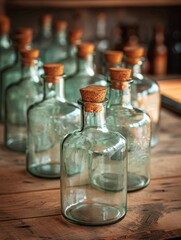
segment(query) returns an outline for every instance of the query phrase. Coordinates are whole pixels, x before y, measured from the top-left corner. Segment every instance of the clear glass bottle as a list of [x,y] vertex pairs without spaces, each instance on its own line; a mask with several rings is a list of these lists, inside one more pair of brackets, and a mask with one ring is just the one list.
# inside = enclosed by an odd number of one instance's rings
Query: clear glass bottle
[[124,49],[126,60],[125,58],[126,67],[131,69],[132,71],[132,77],[134,81],[132,85],[132,102],[133,106],[137,107],[147,112],[149,115],[152,121],[152,128],[151,147],[155,146],[158,142],[160,113],[160,107],[161,103],[160,90],[158,84],[150,78],[146,76],[141,73],[142,61],[141,57],[143,57],[144,53],[144,48],[140,47],[133,48],[129,47],[128,47]]
[[21,63],[21,56],[20,51],[27,49],[30,49],[31,47],[30,45],[32,40],[32,36],[21,33],[23,34],[17,34],[14,36],[15,46],[16,57],[14,63],[11,65],[3,69],[0,76],[0,110],[1,108],[0,114],[0,118],[1,122],[4,122],[4,113],[5,97],[5,93],[7,88],[10,84],[18,82],[20,80],[22,72],[21,69],[22,64]]
[[36,176],[46,178],[60,178],[60,142],[67,133],[76,129],[80,129],[80,109],[76,106],[66,101],[64,97],[64,93],[63,64],[45,64],[44,67],[45,72],[44,81],[44,98],[40,103],[36,103],[29,108],[28,111],[27,135],[28,139],[26,155],[27,167],[27,171]]
[[61,63],[61,60],[67,58],[67,52],[68,48],[67,39],[67,22],[65,21],[56,21],[54,27],[54,35],[53,35],[51,43],[50,43],[45,51],[44,56],[44,63]]
[[76,45],[79,44],[80,44],[81,40],[80,40],[82,36],[82,31],[80,30],[71,30],[69,33],[69,37],[68,54],[66,59],[61,60],[61,63],[64,64],[65,78],[69,78],[71,76],[76,73],[77,69],[77,49]]
[[80,93],[79,89],[85,87],[89,85],[100,85],[107,86],[107,82],[104,76],[99,75],[95,73],[94,69],[93,56],[94,46],[92,43],[84,42],[78,45],[77,44],[78,52],[78,68],[76,73],[72,76],[66,79],[65,84],[65,92],[66,100],[67,98],[70,102],[77,103],[77,99],[81,98],[80,97]]
[[13,48],[12,45],[11,41],[8,34],[9,34],[10,26],[10,19],[6,16],[0,16],[0,71],[4,68],[10,65],[14,62],[15,58],[15,53]]
[[109,131],[106,126],[105,116],[107,99],[105,101],[106,87],[102,86],[89,86],[80,90],[83,99],[78,102],[82,105],[82,127],[80,131],[75,131],[67,135],[64,140],[62,146],[61,185],[61,209],[63,216],[71,222],[86,225],[104,225],[114,223],[118,221],[124,217],[126,213],[127,177],[127,153],[126,142],[122,135],[116,132]]
[[33,103],[41,101],[43,97],[43,85],[38,75],[38,68],[37,59],[39,55],[39,51],[36,49],[32,49],[30,50],[25,50],[21,53],[22,55],[22,62],[23,66],[22,71],[22,78],[16,83],[12,84],[8,87],[6,91],[5,108],[5,138],[4,140],[5,146],[11,150],[19,152],[25,152],[26,148],[26,142],[27,114],[27,110]]
[[124,68],[110,68],[110,76],[111,80],[110,85],[110,93],[107,112],[107,125],[109,129],[119,132],[126,138],[128,147],[128,191],[135,191],[143,188],[149,184],[150,180],[150,149],[151,127],[151,121],[148,115],[143,111],[139,109],[135,108],[131,105],[131,98],[129,86],[130,84],[130,80],[131,70]]
[[39,49],[40,51],[40,59],[41,59],[43,63],[45,58],[44,54],[48,46],[51,42],[52,38],[52,15],[48,14],[44,14],[46,15],[41,16],[40,21],[40,25],[38,34],[34,40],[34,47]]

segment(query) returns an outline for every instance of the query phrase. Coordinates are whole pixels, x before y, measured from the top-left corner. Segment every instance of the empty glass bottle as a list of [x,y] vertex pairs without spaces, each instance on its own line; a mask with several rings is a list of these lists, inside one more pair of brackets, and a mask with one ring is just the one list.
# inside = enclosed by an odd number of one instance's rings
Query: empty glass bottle
[[148,185],[150,181],[150,149],[151,121],[149,117],[146,113],[139,109],[135,108],[131,105],[131,98],[129,86],[130,84],[130,78],[131,70],[124,68],[110,68],[110,76],[111,80],[110,87],[110,93],[107,112],[107,125],[109,129],[120,132],[127,140],[128,150],[128,191],[133,191],[138,190]]
[[94,45],[90,43],[85,42],[78,45],[77,44],[78,52],[78,68],[76,73],[72,76],[66,79],[65,84],[65,95],[66,97],[70,102],[77,103],[77,99],[81,98],[80,97],[80,93],[79,89],[85,87],[89,85],[101,85],[106,86],[107,82],[104,76],[99,75],[95,73],[94,69],[93,58]]
[[160,97],[160,90],[158,84],[150,78],[146,76],[144,76],[141,72],[142,61],[141,57],[143,56],[144,52],[144,48],[140,47],[133,48],[129,47],[128,47],[124,49],[124,50],[126,57],[125,61],[126,65],[126,67],[131,69],[132,71],[132,77],[134,81],[132,85],[132,93],[131,98],[133,106],[137,107],[141,109],[142,109],[148,113],[152,121],[152,126],[151,147],[155,146],[158,142],[159,129],[160,111],[161,98]]
[[37,36],[34,40],[34,47],[39,49],[40,51],[40,57],[43,62],[44,62],[44,54],[46,50],[52,39],[52,15],[48,14],[44,14],[46,15],[41,16],[40,21],[40,28]]
[[72,222],[87,225],[104,225],[116,222],[125,216],[126,212],[127,178],[127,155],[126,142],[122,135],[116,132],[109,131],[106,126],[105,115],[107,99],[105,101],[106,87],[102,86],[88,86],[88,87],[81,89],[82,100],[78,101],[82,106],[82,127],[80,131],[75,131],[67,135],[64,140],[62,146],[61,184],[61,210],[65,218]]
[[82,36],[82,31],[80,30],[73,30],[69,32],[69,42],[68,49],[67,58],[59,61],[64,64],[64,70],[66,79],[67,78],[71,76],[76,73],[77,69],[77,49],[76,45],[80,43],[80,40]]
[[4,141],[7,148],[14,151],[21,152],[25,152],[26,148],[26,138],[27,116],[27,111],[28,107],[32,105],[33,103],[41,101],[43,96],[43,86],[41,81],[38,75],[38,67],[36,59],[37,59],[39,55],[39,51],[36,49],[29,50],[24,50],[22,53],[22,62],[23,66],[22,71],[22,78],[16,83],[12,84],[8,87],[6,91],[5,108],[5,139]]
[[14,62],[15,57],[15,53],[11,43],[11,41],[8,34],[9,33],[10,25],[10,19],[6,16],[2,16],[1,14],[0,19],[0,71],[5,67],[6,67],[10,65]]
[[45,72],[44,81],[44,97],[42,101],[31,106],[28,110],[28,122],[27,131],[28,139],[26,156],[27,164],[27,170],[32,174],[39,177],[50,178],[55,178],[60,177],[60,142],[67,133],[76,129],[80,129],[80,109],[76,106],[72,104],[67,102],[64,97],[64,92],[63,65],[59,64],[45,64],[44,67]]
[[56,21],[54,27],[54,35],[53,35],[51,43],[48,45],[46,51],[45,49],[44,58],[44,63],[61,63],[61,60],[67,58],[67,46],[68,48],[67,39],[67,32],[66,34],[67,26],[67,22],[63,21]]
[[10,84],[18,82],[20,80],[22,72],[21,69],[22,64],[21,63],[21,56],[20,51],[31,48],[30,45],[32,40],[32,36],[31,35],[27,35],[23,33],[21,34],[17,34],[14,36],[15,44],[15,49],[16,55],[15,62],[11,65],[3,69],[1,73],[0,82],[0,107],[1,111],[0,112],[0,116],[1,122],[4,122],[4,113],[5,97],[5,93],[7,88]]

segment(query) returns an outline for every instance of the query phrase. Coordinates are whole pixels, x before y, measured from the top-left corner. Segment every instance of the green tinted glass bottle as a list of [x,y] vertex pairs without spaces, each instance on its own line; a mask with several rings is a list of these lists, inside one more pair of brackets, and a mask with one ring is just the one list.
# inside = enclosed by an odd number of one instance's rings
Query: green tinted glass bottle
[[110,68],[110,76],[111,80],[110,85],[110,93],[107,112],[107,125],[109,129],[114,130],[119,132],[126,138],[128,147],[128,191],[133,191],[141,189],[148,185],[150,181],[150,149],[151,127],[151,121],[149,117],[146,113],[139,109],[134,108],[131,104],[131,98],[129,86],[130,84],[130,78],[131,70],[123,68]]
[[5,139],[4,141],[7,148],[14,151],[21,152],[25,152],[26,148],[26,138],[27,116],[27,111],[28,107],[32,105],[33,103],[41,101],[43,96],[43,85],[38,75],[38,70],[37,59],[39,55],[39,51],[36,49],[29,50],[24,50],[22,53],[22,62],[23,66],[22,71],[22,78],[16,83],[12,84],[8,87],[6,91],[5,108]]
[[69,41],[68,49],[67,58],[59,61],[64,64],[64,69],[66,79],[70,77],[71,76],[76,73],[77,69],[77,49],[76,45],[80,43],[80,39],[82,36],[82,31],[78,30],[73,30],[69,32]]
[[144,48],[140,47],[132,48],[133,47],[128,47],[124,49],[126,60],[125,58],[126,67],[131,69],[132,71],[132,77],[134,81],[132,85],[132,102],[133,106],[137,107],[143,110],[148,113],[152,121],[152,127],[151,146],[155,146],[158,142],[159,129],[160,111],[160,106],[161,102],[160,91],[158,84],[150,78],[146,76],[144,76],[141,72],[142,63],[142,59],[144,52]]
[[85,225],[104,225],[117,222],[125,216],[126,212],[127,180],[127,153],[126,142],[122,135],[116,132],[109,131],[106,126],[105,116],[107,99],[105,101],[106,87],[102,86],[88,86],[88,87],[81,89],[82,100],[78,101],[82,106],[82,127],[80,131],[75,131],[67,135],[64,140],[62,146],[61,184],[61,210],[64,217],[72,222]]
[[2,70],[1,74],[0,83],[1,88],[0,89],[0,110],[1,108],[0,114],[0,118],[3,123],[4,121],[4,113],[5,97],[5,93],[7,88],[10,84],[18,82],[20,80],[22,72],[21,69],[22,64],[21,63],[21,56],[20,51],[27,49],[30,49],[30,45],[32,40],[32,36],[31,35],[27,35],[23,33],[21,34],[17,34],[14,36],[15,46],[16,55],[15,62],[11,65]]
[[56,21],[54,27],[54,32],[51,43],[48,45],[46,51],[45,49],[44,58],[44,63],[61,63],[61,60],[66,58],[67,56],[67,46],[68,48],[67,39],[67,22],[63,21]]
[[44,14],[46,15],[41,16],[40,21],[40,25],[38,35],[35,37],[34,42],[34,47],[39,49],[40,51],[40,58],[44,63],[45,57],[44,55],[47,48],[51,42],[52,38],[52,15],[48,14]]
[[80,93],[79,89],[85,87],[89,85],[101,85],[106,86],[107,82],[104,76],[99,75],[95,73],[94,68],[93,57],[94,45],[90,43],[85,42],[78,45],[77,44],[78,50],[78,68],[76,73],[72,76],[66,79],[65,84],[65,95],[66,97],[70,102],[77,103],[77,99],[81,98],[80,97]]
[[27,130],[28,140],[26,156],[27,164],[27,170],[32,174],[39,177],[50,178],[60,178],[60,142],[67,133],[76,129],[80,129],[80,109],[76,106],[72,104],[67,102],[64,97],[64,88],[63,69],[63,65],[59,64],[45,64],[44,67],[45,72],[44,81],[44,97],[42,101],[31,106],[28,111],[28,123]]
[[0,19],[0,71],[5,67],[6,67],[10,65],[14,62],[15,58],[15,52],[12,46],[11,41],[8,34],[9,34],[10,24],[10,19],[6,16],[2,16],[1,14]]

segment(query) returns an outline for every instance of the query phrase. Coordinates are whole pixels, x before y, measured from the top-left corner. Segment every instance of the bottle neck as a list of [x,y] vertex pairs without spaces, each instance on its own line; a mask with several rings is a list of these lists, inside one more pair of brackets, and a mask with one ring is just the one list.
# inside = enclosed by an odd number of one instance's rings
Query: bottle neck
[[66,34],[66,30],[62,30],[64,31],[59,31],[55,33],[55,38],[54,38],[56,43],[60,44],[61,45],[66,45],[67,43]]
[[45,24],[47,25],[42,25],[40,32],[40,36],[44,38],[50,38],[52,36],[51,25],[52,24]]
[[27,64],[26,59],[23,59],[22,66],[22,77],[23,79],[28,78],[33,81],[37,81],[38,82],[39,80],[38,75],[39,77],[38,70],[38,62],[39,61],[35,60],[30,64],[29,59],[27,59],[28,63]]
[[128,68],[132,70],[132,76],[139,74],[141,74],[142,70],[142,61],[140,61],[136,64],[130,64],[126,63],[126,68]]
[[62,102],[65,102],[64,89],[64,80],[63,76],[58,76],[54,77],[50,76],[45,76],[44,83],[44,99],[47,99],[54,98]]
[[[82,130],[84,130],[88,128],[95,128],[104,130],[108,129],[106,127],[106,110],[107,100],[101,103],[96,103],[84,102],[80,100],[79,99],[79,103],[81,106],[82,126]],[[94,111],[89,111],[90,109],[94,109]],[[96,109],[98,110],[95,110]]]
[[4,34],[0,35],[0,46],[4,48],[9,48],[10,47],[10,43],[8,34]]
[[109,100],[108,107],[111,107],[113,105],[121,105],[122,107],[131,109],[133,108],[131,104],[131,96],[130,83],[128,82],[124,82],[121,84],[120,85],[120,81],[112,81],[111,79],[111,84]]
[[78,72],[85,72],[85,74],[89,76],[93,76],[95,75],[94,68],[93,59],[93,55],[88,55],[86,59],[84,59],[80,57],[78,59]]

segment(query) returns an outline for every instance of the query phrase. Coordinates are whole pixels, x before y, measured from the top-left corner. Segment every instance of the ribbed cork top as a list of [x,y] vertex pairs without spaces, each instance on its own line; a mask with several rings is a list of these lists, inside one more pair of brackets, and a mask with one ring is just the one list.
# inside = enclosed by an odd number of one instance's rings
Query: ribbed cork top
[[100,103],[104,101],[105,99],[107,88],[103,86],[97,86],[91,85],[93,86],[84,87],[86,88],[81,88],[80,91],[82,98],[83,102],[84,101],[88,103],[85,103],[85,111],[88,112],[100,112],[102,110],[102,106],[101,106],[98,104],[95,103]]
[[125,68],[109,68],[110,76],[111,80],[122,81],[129,81],[131,78],[131,69]]
[[23,58],[32,59],[33,60],[38,58],[39,56],[39,50],[37,49],[31,49],[29,50],[25,50],[21,51],[21,54]]
[[64,65],[62,64],[44,64],[43,66],[45,73],[45,75],[50,76],[61,76],[63,73],[64,69]]
[[28,35],[32,37],[33,35],[33,29],[31,28],[24,27],[20,27],[15,30],[15,34],[24,34]]
[[78,30],[71,30],[69,33],[69,40],[71,44],[76,44],[78,40],[80,40],[83,34],[83,32],[82,31],[77,29]]
[[21,34],[15,34],[13,37],[13,38],[17,43],[19,46],[21,45],[25,46],[23,45],[30,44],[32,41],[32,36],[31,35]]
[[10,20],[7,16],[3,15],[1,15],[0,18],[0,34],[7,34],[9,32],[10,26]]
[[124,52],[118,51],[106,51],[105,53],[105,57],[107,62],[113,64],[118,64],[122,61],[123,53]]
[[62,31],[66,29],[68,24],[67,23],[66,21],[56,21],[54,24],[54,29],[57,31]]
[[42,15],[40,19],[40,21],[43,25],[47,25],[51,24],[52,20],[52,15],[50,14],[44,14],[46,15]]
[[78,55],[83,58],[87,58],[86,57],[94,52],[94,44],[87,42],[83,42],[85,43],[82,43],[78,45],[77,44],[78,51]]

